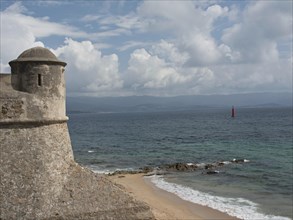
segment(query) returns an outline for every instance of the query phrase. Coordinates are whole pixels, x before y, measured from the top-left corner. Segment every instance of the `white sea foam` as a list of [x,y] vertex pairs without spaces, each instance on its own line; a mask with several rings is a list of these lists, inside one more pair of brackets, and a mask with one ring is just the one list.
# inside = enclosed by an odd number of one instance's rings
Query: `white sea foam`
[[87,168],[88,168],[94,172],[94,173],[99,174],[109,174],[113,172],[114,171],[106,170],[108,169],[103,169],[103,168],[96,165],[88,165]]
[[227,198],[216,196],[211,195],[207,193],[205,193],[177,184],[167,182],[160,176],[145,177],[150,178],[151,182],[155,184],[157,187],[169,192],[173,193],[185,200],[215,209],[228,214],[235,217],[246,220],[256,219],[269,220],[291,220],[290,218],[278,216],[268,215],[263,214],[259,212],[258,208],[258,204],[255,203],[246,199],[240,198]]
[[89,165],[88,168],[92,170],[94,173],[101,174],[112,174],[116,172],[117,171],[133,171],[136,169],[132,168],[118,169],[114,169],[108,170],[110,169],[105,169],[105,168],[94,165]]
[[99,174],[110,174],[113,172],[106,170],[92,170],[94,173]]
[[206,164],[204,163],[199,163],[197,164],[196,165],[196,166],[201,168],[205,167]]

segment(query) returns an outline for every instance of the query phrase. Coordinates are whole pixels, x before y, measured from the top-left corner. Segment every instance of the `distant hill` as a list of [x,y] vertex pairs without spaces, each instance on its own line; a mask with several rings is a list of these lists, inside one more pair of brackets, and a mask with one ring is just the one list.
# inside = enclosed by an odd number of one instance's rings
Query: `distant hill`
[[292,106],[292,93],[254,93],[252,94],[219,95],[206,95],[188,96],[166,97],[140,96],[116,97],[67,97],[67,111],[72,113],[91,112],[139,112],[162,111],[169,111],[190,110],[198,108],[221,108],[230,107],[233,105],[240,107],[279,107]]

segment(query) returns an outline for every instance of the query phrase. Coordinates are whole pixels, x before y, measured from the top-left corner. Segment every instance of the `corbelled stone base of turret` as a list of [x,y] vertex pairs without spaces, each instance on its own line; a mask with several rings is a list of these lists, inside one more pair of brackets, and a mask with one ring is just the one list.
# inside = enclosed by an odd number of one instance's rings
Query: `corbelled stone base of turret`
[[153,219],[153,216],[149,208],[146,204],[136,201],[122,189],[118,186],[114,184],[105,177],[97,175],[87,169],[80,166],[74,162],[70,139],[66,123],[40,125],[36,125],[31,124],[5,125],[0,125],[0,141],[1,145],[0,154],[0,219]]

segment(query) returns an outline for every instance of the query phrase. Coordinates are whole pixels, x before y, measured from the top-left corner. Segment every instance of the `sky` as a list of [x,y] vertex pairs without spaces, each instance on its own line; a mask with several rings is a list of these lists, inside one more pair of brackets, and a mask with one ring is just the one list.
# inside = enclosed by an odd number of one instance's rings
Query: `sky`
[[10,73],[8,62],[18,57],[21,52],[32,47],[39,46],[48,48],[61,60],[67,63],[65,74],[66,78],[67,94],[71,96],[140,96],[145,95],[164,96],[230,94],[265,92],[292,92],[292,0],[280,0],[239,1],[209,0],[196,1],[182,0],[121,0],[109,1],[103,0],[40,1],[36,0],[24,1],[0,0],[1,6],[1,56],[0,65],[2,73]]

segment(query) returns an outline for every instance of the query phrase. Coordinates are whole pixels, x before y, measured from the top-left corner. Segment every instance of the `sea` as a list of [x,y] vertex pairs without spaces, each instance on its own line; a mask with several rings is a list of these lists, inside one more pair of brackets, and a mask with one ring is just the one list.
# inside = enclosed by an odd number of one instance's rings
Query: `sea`
[[[255,108],[244,108],[238,107],[236,111],[236,117],[231,117],[231,109],[225,108],[201,108],[183,111],[145,112],[103,113],[69,113],[69,127],[75,160],[97,173],[107,173],[119,170],[137,170],[145,166],[158,167],[162,165],[176,163],[205,164],[223,161],[225,165],[217,168],[217,173],[209,175],[202,170],[185,172],[169,172],[163,175],[157,175],[146,177],[158,187],[175,194],[185,200],[196,203],[216,209],[241,219],[256,220],[274,219],[279,220],[288,220],[293,218],[292,202],[293,198],[292,186],[293,168],[293,138],[292,107],[276,108],[261,107]],[[234,159],[245,159],[246,163],[230,163]]]

